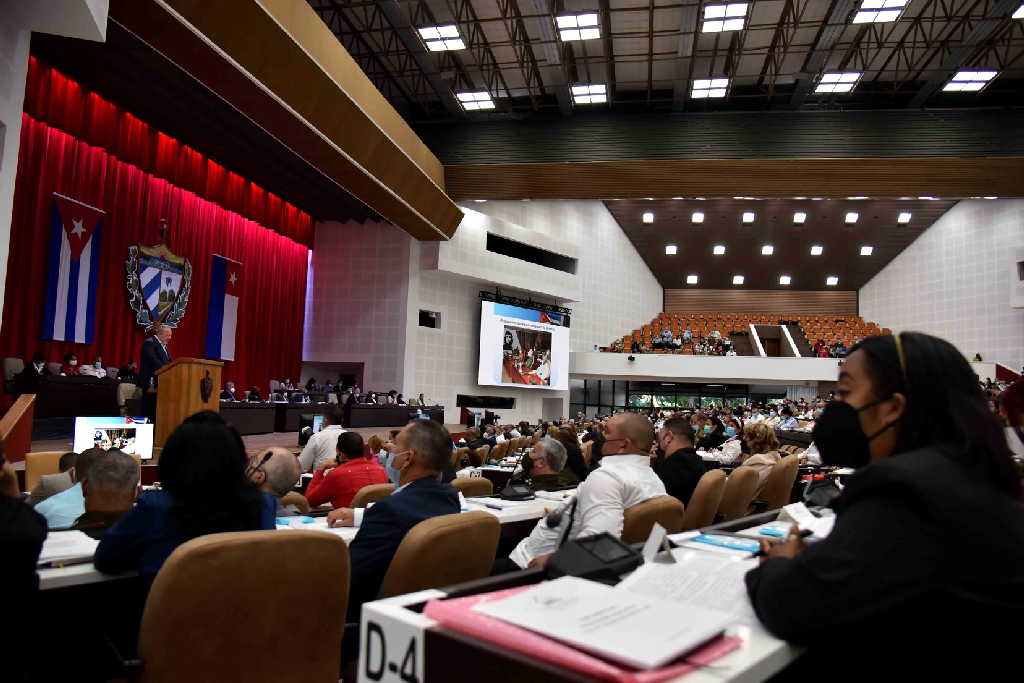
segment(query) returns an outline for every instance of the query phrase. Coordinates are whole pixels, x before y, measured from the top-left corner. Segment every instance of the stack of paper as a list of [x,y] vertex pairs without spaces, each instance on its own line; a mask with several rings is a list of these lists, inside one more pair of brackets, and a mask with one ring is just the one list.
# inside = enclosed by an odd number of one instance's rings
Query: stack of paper
[[45,539],[38,561],[38,566],[49,566],[81,563],[91,561],[99,542],[79,530],[50,532]]

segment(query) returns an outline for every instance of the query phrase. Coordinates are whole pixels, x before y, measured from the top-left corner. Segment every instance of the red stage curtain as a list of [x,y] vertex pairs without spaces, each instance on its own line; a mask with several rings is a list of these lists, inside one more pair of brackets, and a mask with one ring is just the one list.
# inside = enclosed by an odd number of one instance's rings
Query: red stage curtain
[[[168,218],[170,250],[191,260],[193,272],[191,294],[184,318],[175,332],[171,347],[173,357],[203,357],[212,254],[217,253],[244,263],[244,282],[239,304],[235,362],[227,362],[223,376],[245,387],[255,383],[266,391],[267,379],[299,375],[302,346],[308,249],[299,243],[138,168],[26,114],[23,118],[0,345],[2,355],[29,359],[34,351],[42,350],[50,361],[59,361],[65,352],[74,352],[85,364],[101,354],[105,366],[124,364],[130,358],[136,359],[144,334],[128,304],[125,263],[129,246],[159,242],[159,219]],[[41,341],[52,193],[57,192],[106,211],[102,237],[95,345]],[[236,187],[239,198],[252,191],[253,185],[244,182]]]
[[210,160],[193,149],[164,134],[33,57],[30,59],[24,104],[25,113],[105,150],[117,158],[272,229],[309,247],[313,245],[313,221],[312,217],[273,194]]

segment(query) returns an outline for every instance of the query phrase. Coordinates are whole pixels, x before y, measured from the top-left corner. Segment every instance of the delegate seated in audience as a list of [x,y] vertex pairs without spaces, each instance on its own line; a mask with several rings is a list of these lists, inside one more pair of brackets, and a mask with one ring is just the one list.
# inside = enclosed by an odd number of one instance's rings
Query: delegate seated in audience
[[254,385],[250,387],[248,398],[248,402],[261,402],[262,400],[260,390],[258,386]]
[[301,474],[297,458],[284,447],[272,447],[250,459],[247,472],[250,481],[259,488],[261,492],[268,494],[276,500],[275,517],[295,516],[301,511],[294,505],[283,506],[280,499],[293,490]]
[[302,472],[307,472],[311,470],[319,470],[325,462],[335,462],[338,436],[344,432],[342,426],[343,416],[341,406],[332,404],[329,409],[324,413],[321,431],[311,436],[299,457],[299,462]]
[[796,430],[799,426],[798,420],[793,415],[792,409],[788,406],[785,406],[780,412],[782,418],[778,426],[779,429],[786,430]]
[[388,475],[384,468],[376,462],[376,457],[367,457],[367,452],[361,435],[355,432],[343,432],[336,439],[336,460],[321,463],[307,489],[305,495],[311,506],[319,506],[329,501],[334,508],[345,508],[349,506],[357,492],[365,486],[389,483]]
[[1015,457],[1024,458],[1024,377],[1017,380],[1000,394],[998,404],[998,413],[1005,426],[1006,439],[1011,452]]
[[241,437],[215,413],[192,416],[171,433],[164,445],[159,462],[162,491],[143,492],[130,512],[105,534],[95,552],[94,565],[99,571],[107,573],[135,570],[147,578],[153,578],[170,554],[182,543],[205,534],[275,528],[276,502],[272,496],[260,492],[246,476],[247,459]]
[[35,506],[36,511],[45,517],[50,529],[65,529],[71,526],[85,511],[84,507],[83,482],[87,480],[91,466],[97,458],[102,457],[108,452],[98,448],[90,448],[76,456],[72,476],[75,482],[71,487],[47,498]]
[[570,428],[559,428],[553,436],[553,438],[561,443],[565,449],[567,454],[566,468],[573,473],[578,481],[582,481],[586,479],[589,472],[585,461],[583,457],[579,440],[574,429]]
[[73,452],[63,453],[58,462],[59,473],[42,475],[34,488],[26,499],[27,504],[34,506],[50,497],[70,488],[75,484],[74,473],[73,469],[77,455]]
[[72,353],[68,353],[64,357],[59,374],[62,376],[78,376],[81,374],[78,365],[78,360],[76,355]]
[[714,416],[707,416],[704,421],[695,445],[697,449],[706,451],[719,448],[725,440],[725,426],[719,418]]
[[134,360],[130,360],[127,364],[119,369],[117,377],[117,381],[125,383],[136,384],[138,380],[138,375],[136,361]]
[[755,490],[754,499],[760,495],[772,470],[781,460],[778,449],[780,445],[773,428],[763,422],[745,425],[743,432],[743,440],[747,446],[747,454],[743,456],[741,464],[756,469],[758,473],[758,484]]
[[449,485],[438,481],[439,474],[451,458],[451,436],[443,426],[433,420],[414,420],[401,430],[394,444],[394,465],[401,473],[400,485],[393,494],[380,500],[368,509],[338,508],[328,515],[328,526],[358,526],[359,530],[349,546],[351,569],[348,621],[358,621],[362,604],[375,599],[391,561],[406,533],[419,522],[436,516],[459,513],[461,508],[457,491]]
[[653,464],[654,471],[663,483],[667,494],[678,498],[684,505],[688,505],[699,480],[707,470],[702,458],[697,454],[693,444],[694,434],[687,420],[681,417],[672,417],[665,421],[657,436],[658,457]]
[[1016,671],[1019,661],[1019,633],[1015,627],[1024,615],[1024,509],[1021,505],[1021,481],[1010,460],[1003,431],[988,410],[969,363],[950,343],[922,333],[870,337],[854,348],[841,368],[834,402],[828,405],[813,434],[825,464],[857,468],[832,506],[838,516],[833,532],[821,541],[806,546],[794,533],[783,543],[765,549],[769,558],[747,575],[747,590],[759,619],[773,635],[808,647],[808,671],[834,662],[835,643],[855,648],[865,656],[844,660],[843,675],[857,680],[883,672],[891,680],[950,680],[952,671],[979,674],[978,653],[984,653],[984,671]]
[[33,394],[39,393],[43,378],[52,375],[51,371],[46,367],[45,356],[40,352],[36,352],[33,356],[32,361],[25,366],[14,378],[15,392]]
[[578,484],[578,478],[566,467],[567,455],[566,450],[560,441],[549,437],[545,437],[539,441],[537,445],[529,454],[529,475],[531,488],[536,491],[558,490]]
[[236,401],[242,400],[239,392],[237,392],[235,383],[232,381],[227,381],[224,388],[220,393],[219,400]]
[[103,367],[102,357],[97,356],[93,363],[81,366],[80,367],[80,374],[86,376],[91,376],[99,378],[106,378],[106,371]]
[[315,378],[311,377],[304,386],[305,391],[310,392],[317,392],[320,388],[316,382]]
[[635,413],[620,413],[609,419],[606,425],[606,436],[599,468],[591,472],[587,480],[581,483],[574,499],[539,521],[529,536],[518,544],[509,557],[510,562],[521,569],[530,566],[543,566],[558,548],[563,538],[570,540],[605,532],[617,537],[622,535],[625,509],[656,496],[665,495],[665,487],[651,468],[649,454],[653,439],[651,424],[646,417]]
[[140,479],[140,466],[133,457],[120,451],[112,450],[94,461],[89,470],[89,476],[83,483],[84,508],[85,512],[75,520],[72,529],[82,531],[94,539],[101,539],[107,531],[125,516],[132,507],[139,493]]

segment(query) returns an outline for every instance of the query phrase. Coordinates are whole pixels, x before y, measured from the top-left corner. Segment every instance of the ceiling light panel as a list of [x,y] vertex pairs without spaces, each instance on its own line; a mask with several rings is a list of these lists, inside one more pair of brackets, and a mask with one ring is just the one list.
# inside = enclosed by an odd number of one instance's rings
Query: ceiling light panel
[[898,20],[909,0],[863,0],[852,21],[853,24],[872,23],[886,23]]
[[692,83],[691,98],[697,99],[718,98],[722,98],[726,96],[729,85],[729,78],[714,78],[712,79],[694,79]]
[[998,74],[998,71],[988,70],[982,71],[960,71],[942,88],[943,92],[978,92],[988,85]]
[[912,213],[908,212],[901,212],[898,217],[897,222],[900,224],[906,224],[910,222],[912,218]]
[[740,285],[744,284],[745,278],[743,275],[734,275],[732,281],[734,285]]
[[860,248],[860,256],[871,256],[873,253],[873,246],[865,245]]
[[825,93],[842,94],[851,92],[862,74],[862,72],[830,72],[822,75],[814,91],[816,93]]
[[795,212],[793,215],[793,223],[798,224],[804,224],[807,218],[807,214],[804,212]]
[[826,279],[826,286],[834,286],[838,285],[839,279],[837,276],[828,276]]
[[477,92],[465,92],[457,93],[457,98],[465,111],[488,110],[496,109],[494,103],[489,93],[485,91]]
[[429,51],[445,51],[462,50],[466,47],[460,36],[456,25],[444,25],[440,26],[434,26],[424,27],[417,29],[420,36]]
[[847,224],[854,224],[858,221],[859,217],[859,212],[847,212],[845,215],[844,222]]
[[723,245],[715,245],[713,248],[713,255],[724,255],[726,252],[726,247]]
[[774,251],[774,245],[763,245],[761,249],[761,255],[773,255]]
[[698,275],[694,274],[692,274],[687,276],[686,281],[687,284],[697,284],[698,282]]
[[654,212],[644,212],[642,215],[642,222],[646,224],[650,224],[654,222]]
[[554,18],[559,33],[560,39],[564,42],[596,39],[601,37],[598,14],[593,12],[579,14],[561,15]]
[[754,212],[744,212],[742,215],[742,222],[745,224],[752,224],[755,220],[756,216]]
[[571,87],[574,104],[598,104],[607,102],[607,92],[606,85],[602,84],[578,84]]
[[699,211],[692,212],[691,218],[692,222],[698,224],[703,223],[705,216],[703,212]]
[[677,245],[665,245],[665,255],[677,255]]
[[782,285],[787,286],[791,284],[791,276],[785,275],[779,276],[779,284]]
[[823,247],[820,245],[813,245],[810,249],[810,255],[814,256],[818,256],[822,255],[823,251]]
[[748,3],[728,3],[704,6],[704,19],[702,23],[701,32],[706,33],[716,33],[741,30],[744,28],[749,6]]
[[1012,17],[1014,19],[1024,19],[1024,4],[1021,4],[1013,14]]

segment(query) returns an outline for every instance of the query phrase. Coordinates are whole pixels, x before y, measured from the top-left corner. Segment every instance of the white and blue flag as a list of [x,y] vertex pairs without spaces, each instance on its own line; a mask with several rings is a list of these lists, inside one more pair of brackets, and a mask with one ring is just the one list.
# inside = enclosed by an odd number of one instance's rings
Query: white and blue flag
[[94,339],[102,225],[105,212],[54,192],[51,222],[51,236],[48,260],[47,290],[42,335],[43,339],[92,344]]
[[208,324],[205,356],[212,359],[234,360],[239,298],[241,287],[242,264],[222,256],[214,254],[212,258],[210,289],[210,297],[208,309]]

